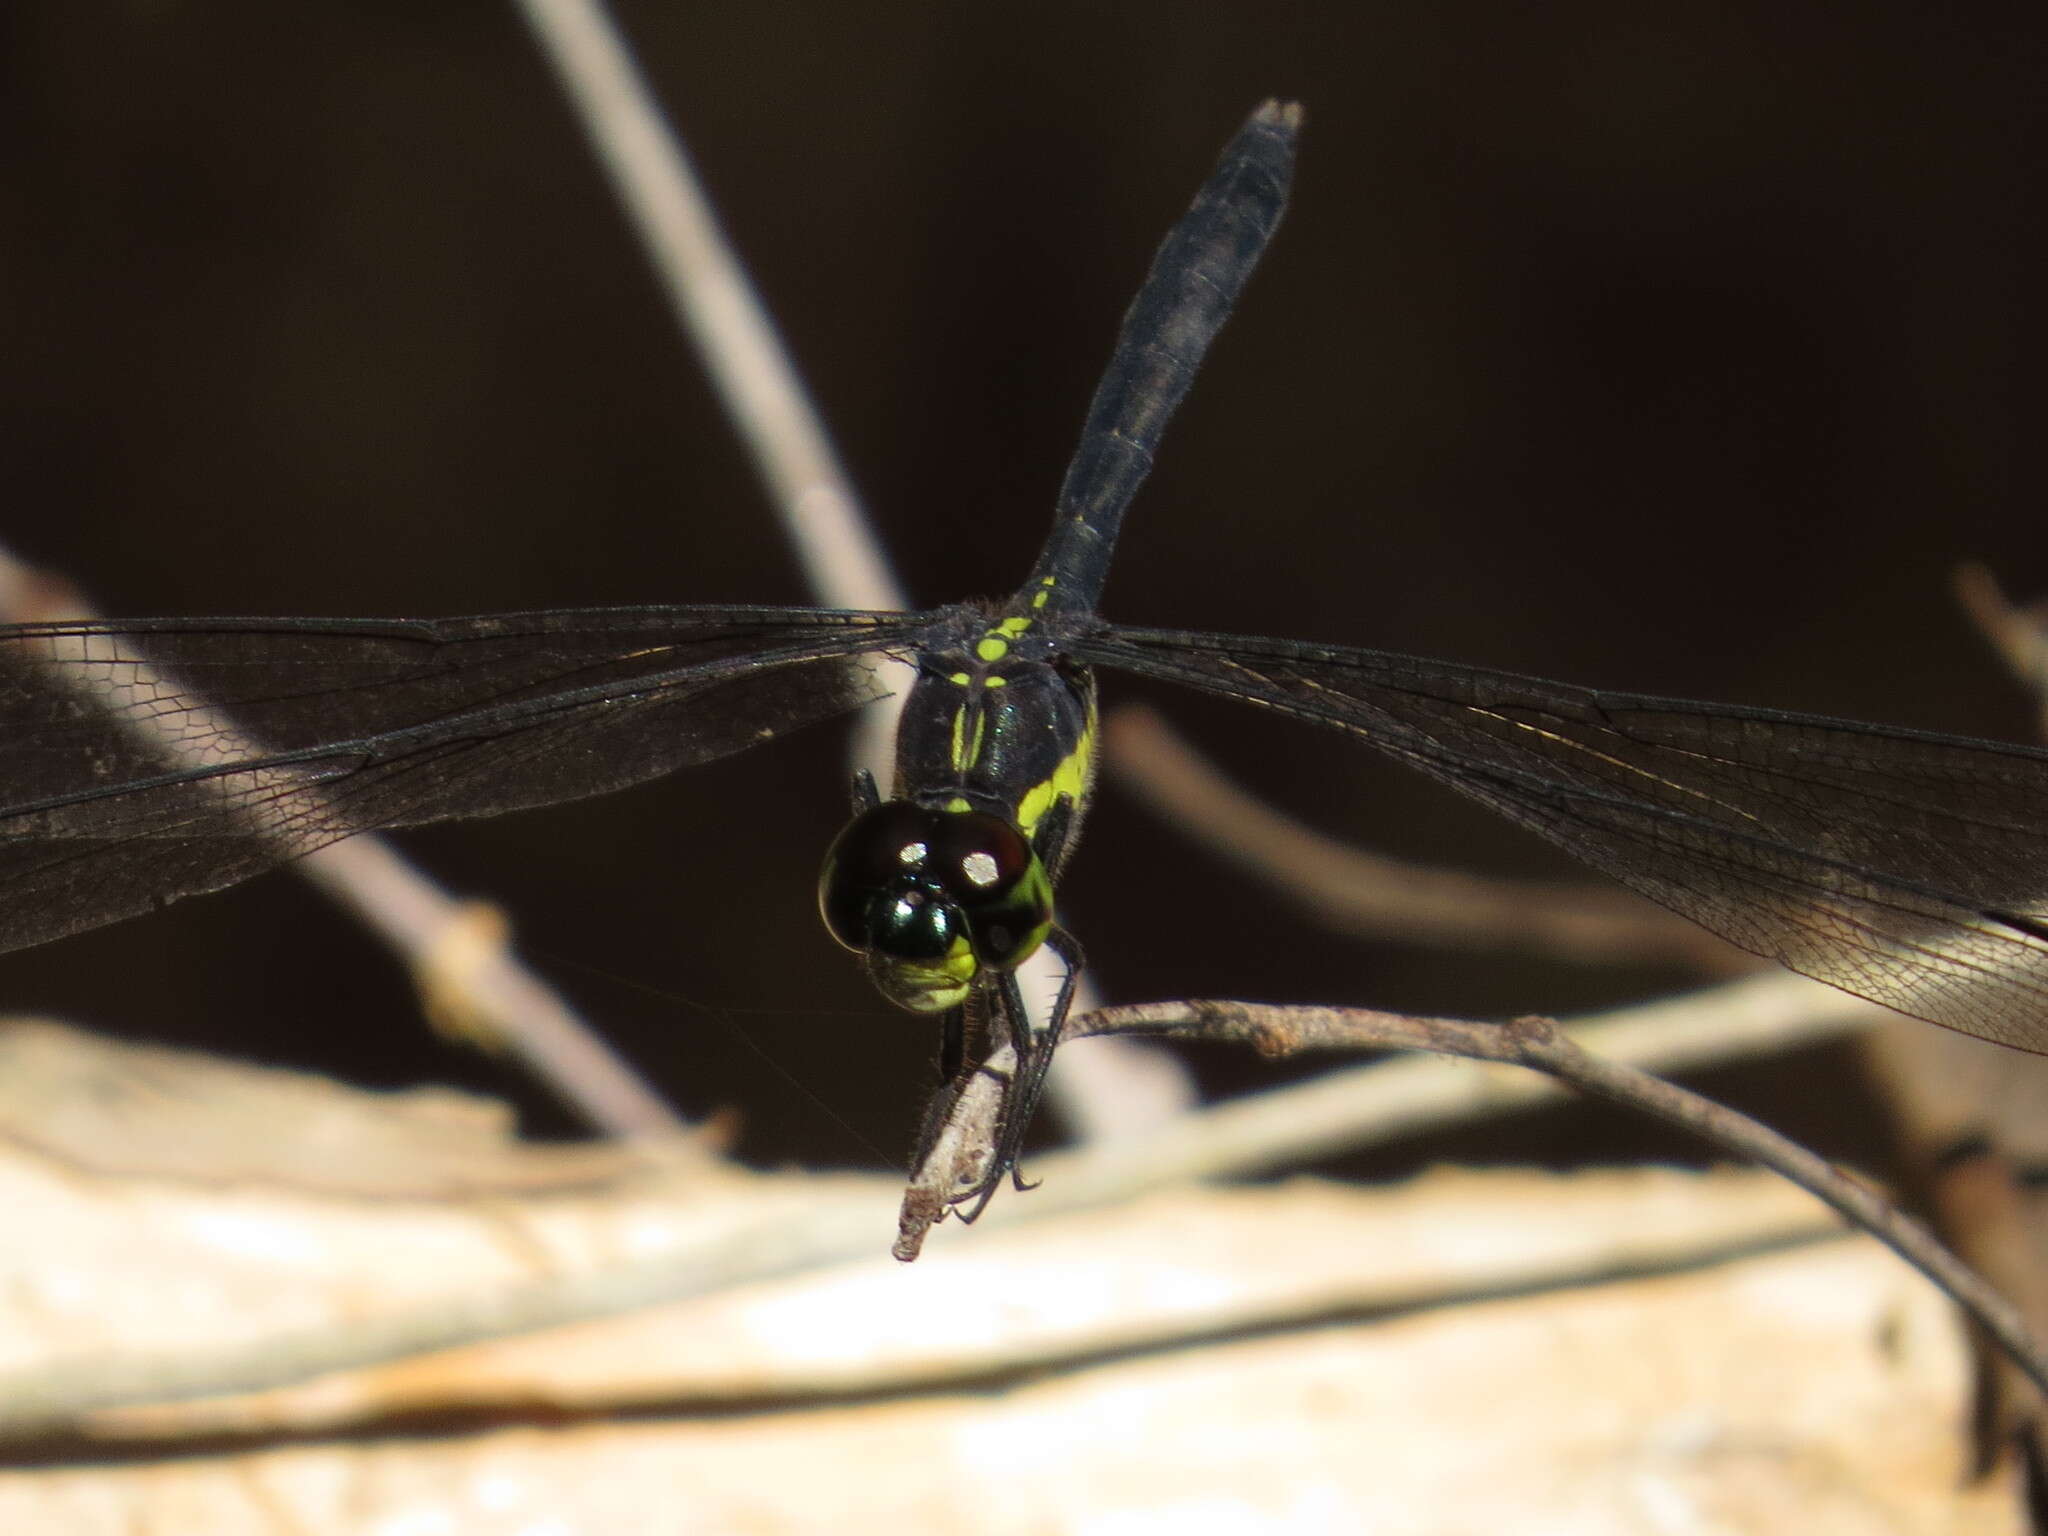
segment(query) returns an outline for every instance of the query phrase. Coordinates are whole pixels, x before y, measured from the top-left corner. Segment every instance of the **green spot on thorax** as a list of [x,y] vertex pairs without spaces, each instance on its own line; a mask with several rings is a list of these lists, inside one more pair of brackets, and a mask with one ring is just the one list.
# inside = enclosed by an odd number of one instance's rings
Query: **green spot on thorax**
[[1028,631],[1034,621],[1028,616],[1014,615],[1003,618],[996,626],[986,632],[976,646],[976,657],[982,661],[991,663],[1000,660],[1008,654],[1010,641]]

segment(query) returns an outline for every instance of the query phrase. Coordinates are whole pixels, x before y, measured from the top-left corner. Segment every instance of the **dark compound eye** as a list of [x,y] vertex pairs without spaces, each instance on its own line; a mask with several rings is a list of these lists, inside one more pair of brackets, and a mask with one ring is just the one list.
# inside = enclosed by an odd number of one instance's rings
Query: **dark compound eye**
[[928,840],[929,867],[951,897],[971,907],[978,902],[1001,899],[1028,875],[1037,858],[1023,834],[1016,826],[991,815],[971,812],[942,813]]
[[[896,921],[889,903],[877,908],[878,895],[923,891],[928,897],[936,892],[925,870],[934,815],[905,802],[889,802],[862,813],[840,833],[828,852],[819,883],[820,910],[829,931],[844,946],[861,952],[877,946],[873,924],[878,918],[889,924]],[[900,918],[907,934],[916,921],[909,913]]]
[[943,826],[934,828],[929,846],[932,865],[947,895],[964,913],[975,954],[984,964],[1001,969],[1011,969],[1037,948],[1051,924],[1051,882],[1027,838],[1014,824],[990,815],[968,812],[946,813]]
[[863,813],[843,831],[829,852],[820,885],[820,909],[829,930],[846,948],[910,962],[938,959],[964,931],[979,962],[1006,969],[1018,964],[1043,940],[1051,919],[1051,885],[1028,839],[1015,825],[999,817],[972,811],[933,811],[893,801]]

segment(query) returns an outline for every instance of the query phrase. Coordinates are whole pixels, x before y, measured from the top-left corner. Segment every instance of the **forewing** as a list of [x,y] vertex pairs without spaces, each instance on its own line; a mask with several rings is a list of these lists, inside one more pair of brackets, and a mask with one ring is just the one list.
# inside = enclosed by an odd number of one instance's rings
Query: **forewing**
[[484,815],[600,794],[741,749],[878,696],[863,655],[909,642],[919,617],[806,610],[659,608],[553,612],[432,621],[174,621],[38,625],[0,631],[0,951],[29,946],[238,881],[353,833]]
[[1899,1011],[2025,1051],[2048,1050],[2048,752],[1793,714],[1605,692],[1392,654],[1241,637],[1119,629],[1074,643],[1076,659],[1172,680],[1339,728],[1472,796],[1632,888],[1750,951]]

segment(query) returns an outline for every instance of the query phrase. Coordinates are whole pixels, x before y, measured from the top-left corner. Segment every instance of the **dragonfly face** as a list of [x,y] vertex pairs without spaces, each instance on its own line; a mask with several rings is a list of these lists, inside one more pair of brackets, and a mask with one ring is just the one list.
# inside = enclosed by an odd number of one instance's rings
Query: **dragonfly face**
[[977,982],[989,974],[1012,971],[1040,947],[1052,925],[1052,886],[1044,865],[1021,829],[1001,816],[969,810],[930,810],[901,799],[873,807],[857,817],[832,844],[820,883],[820,909],[828,929],[842,945],[866,956],[871,977],[888,998],[912,1012],[942,1012],[962,1005]]

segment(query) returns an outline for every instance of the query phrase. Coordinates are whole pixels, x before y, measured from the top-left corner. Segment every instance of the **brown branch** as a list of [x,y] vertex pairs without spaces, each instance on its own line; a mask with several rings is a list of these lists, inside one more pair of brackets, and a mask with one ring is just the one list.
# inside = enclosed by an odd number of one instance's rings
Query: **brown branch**
[[1131,1032],[1248,1043],[1274,1057],[1306,1050],[1413,1050],[1528,1067],[1584,1091],[1668,1121],[1781,1174],[1881,1241],[1951,1296],[2037,1385],[2048,1391],[2048,1351],[2032,1336],[2019,1312],[1916,1222],[1859,1181],[1753,1119],[1657,1077],[1586,1053],[1551,1020],[1529,1016],[1504,1025],[1333,1007],[1288,1007],[1229,1001],[1191,1001],[1107,1008],[1073,1021],[1068,1037]]
[[[1127,1141],[1031,1157],[1026,1172],[1039,1187],[1029,1200],[998,1199],[982,1220],[996,1225],[1113,1203],[1189,1181],[1254,1175],[1451,1126],[1477,1123],[1562,1098],[1569,1090],[1552,1078],[1439,1056],[1412,1053],[1331,1069],[1309,1079],[1203,1107]],[[1775,1054],[1863,1030],[1890,1014],[1873,1004],[1782,971],[1771,971],[1698,992],[1645,1002],[1572,1021],[1574,1039],[1607,1058],[1666,1073]],[[943,1179],[920,1171],[919,1187],[944,1190]],[[1070,1030],[1062,1051],[1075,1044]]]
[[1015,1050],[1004,1043],[976,1068],[952,1099],[934,1105],[931,1114],[943,1117],[924,1139],[925,1149],[907,1184],[900,1210],[897,1240],[892,1247],[893,1256],[906,1263],[917,1259],[928,1231],[945,1218],[962,1192],[981,1188],[997,1146],[1000,1124],[1015,1066]]
[[[480,923],[477,904],[457,901],[409,863],[383,838],[359,835],[291,861],[289,866],[379,935],[410,967],[427,1013],[441,1025],[460,1022],[451,1032],[503,1045],[533,1076],[602,1133],[656,1144],[687,1135],[690,1127],[553,990],[521,964],[508,943],[502,916]],[[205,734],[211,749],[256,753],[256,745],[235,722],[183,683],[139,662],[121,686],[156,688],[181,699],[179,734],[154,723],[168,717],[124,712],[118,718],[171,766],[188,766],[193,735]],[[0,545],[0,619],[9,622],[83,621],[99,617],[78,587],[28,565]],[[109,695],[81,682],[79,697],[106,706]]]
[[1989,568],[1974,561],[1959,564],[1953,574],[1954,595],[1965,614],[2000,656],[2016,680],[2027,690],[2040,714],[2038,724],[2041,735],[2048,736],[2048,617],[2041,604],[2018,606],[2006,596]]

